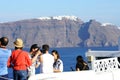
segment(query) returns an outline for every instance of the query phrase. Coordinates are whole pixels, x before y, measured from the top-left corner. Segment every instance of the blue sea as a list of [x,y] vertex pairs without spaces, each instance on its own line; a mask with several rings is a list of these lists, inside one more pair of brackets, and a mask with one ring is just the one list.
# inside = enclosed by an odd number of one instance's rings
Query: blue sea
[[[96,50],[110,50],[108,51],[118,50],[118,47],[91,47],[87,48],[73,47],[67,47],[63,48],[51,48],[49,52],[52,53],[50,52],[54,49],[58,51],[60,55],[62,62],[63,60],[64,68],[64,72],[69,71],[71,71],[71,66],[74,70],[75,69],[76,61],[76,57],[79,55],[83,56],[84,60],[87,61],[87,59],[85,55],[85,53],[89,50],[87,49]],[[13,78],[12,77],[12,69],[9,69],[9,77]],[[40,70],[39,66],[36,70],[36,74],[38,74]],[[27,51],[29,51],[29,49],[24,49]]]

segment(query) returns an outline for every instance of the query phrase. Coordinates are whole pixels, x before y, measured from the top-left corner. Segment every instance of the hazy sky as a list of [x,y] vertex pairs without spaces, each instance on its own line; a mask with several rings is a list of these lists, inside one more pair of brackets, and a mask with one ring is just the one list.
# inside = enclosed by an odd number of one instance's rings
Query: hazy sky
[[15,21],[24,19],[37,18],[43,16],[41,17],[47,16],[47,17],[51,16],[55,16],[72,15],[79,17],[82,21],[86,22],[90,20],[90,19],[94,19],[102,23],[106,23],[106,22],[114,24],[118,26],[120,26],[120,0],[1,0],[0,3],[0,22],[2,22]]

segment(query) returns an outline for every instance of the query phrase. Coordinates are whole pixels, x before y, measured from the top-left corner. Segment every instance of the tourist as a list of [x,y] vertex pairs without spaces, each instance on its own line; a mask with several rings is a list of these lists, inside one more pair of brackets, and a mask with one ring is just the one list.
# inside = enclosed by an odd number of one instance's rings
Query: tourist
[[6,46],[8,45],[9,39],[7,37],[3,37],[1,38],[0,39],[0,80],[4,80],[8,79],[8,72],[7,65],[7,61],[11,54],[11,50],[7,49]]
[[27,80],[27,69],[30,65],[31,66],[32,63],[30,58],[28,54],[29,54],[29,53],[23,50],[23,46],[24,46],[22,39],[18,38],[17,38],[15,42],[14,41],[15,50],[13,50],[11,55],[8,61],[7,65],[8,67],[12,67],[13,69],[13,74],[14,80]]
[[61,59],[60,60],[60,56],[57,50],[53,50],[52,53],[52,54],[54,57],[54,65],[53,63],[54,72],[63,72],[63,63]]
[[79,55],[79,56],[76,57],[76,62],[77,60],[76,67],[76,71],[89,70],[89,68],[87,64],[83,59],[83,57]]
[[45,44],[42,46],[42,53],[43,53],[40,57],[40,63],[41,61],[40,68],[40,72],[43,73],[53,73],[53,68],[54,58],[49,52],[49,45]]
[[33,75],[35,75],[35,68],[37,68],[40,64],[39,60],[39,56],[42,54],[40,50],[40,48],[37,44],[33,44],[30,49],[30,55],[29,53],[32,63],[32,64],[28,69],[28,78]]

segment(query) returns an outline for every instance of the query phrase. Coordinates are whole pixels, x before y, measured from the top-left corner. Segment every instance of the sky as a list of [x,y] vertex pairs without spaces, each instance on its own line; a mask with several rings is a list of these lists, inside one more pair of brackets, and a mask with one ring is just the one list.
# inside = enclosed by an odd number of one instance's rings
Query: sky
[[111,23],[115,25],[120,26],[120,0],[1,0],[0,3],[0,22],[8,22],[21,20],[25,19],[29,19],[43,17],[59,16],[63,16],[65,15],[70,16],[74,16],[79,17],[82,21],[87,22],[91,19],[94,19],[99,22],[104,23]]

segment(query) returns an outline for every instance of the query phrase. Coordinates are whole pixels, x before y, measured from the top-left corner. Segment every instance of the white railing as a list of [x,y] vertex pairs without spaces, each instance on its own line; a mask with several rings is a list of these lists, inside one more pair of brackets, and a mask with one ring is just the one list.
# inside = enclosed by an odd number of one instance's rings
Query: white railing
[[93,62],[92,69],[94,69],[95,72],[105,72],[109,71],[107,72],[119,69],[120,64],[119,63],[117,57],[113,58],[110,58],[98,60],[94,60]]

